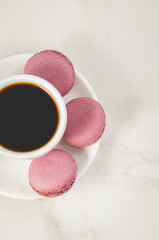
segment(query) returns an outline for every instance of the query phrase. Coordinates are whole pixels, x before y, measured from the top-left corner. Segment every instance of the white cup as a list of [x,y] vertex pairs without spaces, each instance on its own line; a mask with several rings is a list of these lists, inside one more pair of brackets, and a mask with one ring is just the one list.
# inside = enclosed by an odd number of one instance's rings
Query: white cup
[[9,87],[10,85],[18,83],[18,84],[22,83],[35,84],[37,85],[48,93],[56,104],[59,111],[59,115],[58,124],[55,134],[53,136],[50,141],[41,147],[35,150],[24,152],[20,152],[11,150],[6,148],[1,145],[0,146],[0,154],[2,154],[13,158],[20,159],[31,159],[39,157],[43,155],[44,155],[50,151],[58,144],[62,137],[64,133],[66,127],[67,117],[67,113],[65,104],[63,99],[61,95],[55,87],[50,83],[42,78],[36,76],[25,74],[21,74],[19,75],[11,76],[11,77],[1,80],[0,81],[0,91],[4,88]]

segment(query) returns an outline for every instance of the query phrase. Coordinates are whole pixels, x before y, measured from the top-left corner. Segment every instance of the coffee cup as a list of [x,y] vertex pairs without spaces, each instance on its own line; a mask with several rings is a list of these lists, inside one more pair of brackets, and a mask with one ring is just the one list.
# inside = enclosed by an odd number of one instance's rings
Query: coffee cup
[[62,137],[66,128],[67,116],[66,107],[63,98],[56,88],[50,83],[42,78],[36,76],[25,74],[20,74],[0,80],[0,154],[2,154],[13,158],[22,159],[31,159],[39,157],[46,154],[58,144]]

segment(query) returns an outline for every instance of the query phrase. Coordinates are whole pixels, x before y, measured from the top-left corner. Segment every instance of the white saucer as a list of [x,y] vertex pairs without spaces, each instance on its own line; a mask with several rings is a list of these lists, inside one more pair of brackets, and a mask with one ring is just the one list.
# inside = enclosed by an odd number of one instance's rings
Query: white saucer
[[[25,199],[37,199],[42,197],[32,190],[29,184],[28,179],[28,168],[30,164],[31,160],[20,160],[8,158],[0,155],[0,194],[6,196],[14,198]],[[93,161],[98,150],[100,143],[100,139],[94,144],[90,146],[82,148],[78,148],[70,146],[63,139],[56,147],[67,151],[72,154],[76,161],[78,166],[78,172],[77,179],[79,179],[86,171],[90,166]],[[10,76],[23,73],[23,69],[26,62],[33,54],[20,54],[18,55],[11,56],[0,60],[0,80]],[[72,89],[64,98],[64,100],[66,103],[72,99],[79,97],[90,97],[97,100],[96,96],[94,92],[91,87],[83,76],[76,70],[76,79],[75,84]]]

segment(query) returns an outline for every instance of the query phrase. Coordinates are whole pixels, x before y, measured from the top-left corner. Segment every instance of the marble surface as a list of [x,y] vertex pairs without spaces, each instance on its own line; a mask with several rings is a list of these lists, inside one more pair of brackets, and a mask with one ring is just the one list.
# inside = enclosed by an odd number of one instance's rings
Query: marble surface
[[94,89],[106,113],[107,119],[107,127],[102,139],[101,146],[94,162],[87,172],[74,186],[68,193],[60,197],[52,199],[28,200],[19,200],[0,196],[0,239],[5,240],[15,239],[62,240],[159,240],[159,234],[159,112],[159,13],[159,0],[153,0],[91,0],[70,0],[66,1],[48,0],[21,0],[0,0],[0,58],[19,53],[25,53],[36,52],[43,49],[55,49],[64,53],[70,58],[74,65],[88,80]]

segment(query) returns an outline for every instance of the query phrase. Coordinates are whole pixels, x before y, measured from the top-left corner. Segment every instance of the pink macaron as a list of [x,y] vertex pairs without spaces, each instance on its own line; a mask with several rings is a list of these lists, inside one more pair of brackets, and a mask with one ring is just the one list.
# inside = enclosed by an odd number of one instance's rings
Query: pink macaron
[[71,62],[65,55],[60,52],[53,50],[45,50],[40,52],[33,55],[26,63],[24,69],[24,73],[27,74],[35,75],[43,78],[51,83],[59,91],[62,96],[66,95],[71,89],[72,88],[75,81],[75,71],[73,66]]
[[75,181],[77,173],[77,165],[73,157],[67,152],[63,150],[57,149],[53,150],[47,154],[39,158],[34,159],[31,163],[28,172],[29,182],[31,186],[35,191],[41,195],[48,197],[54,197],[59,196],[63,194],[69,190],[71,188]]
[[96,142],[102,135],[105,128],[105,114],[103,109],[100,104],[100,103],[93,99],[86,97],[82,97],[71,100],[66,106],[67,110],[67,124],[66,129],[64,135],[65,140],[71,145],[78,147],[81,147],[88,146]]

